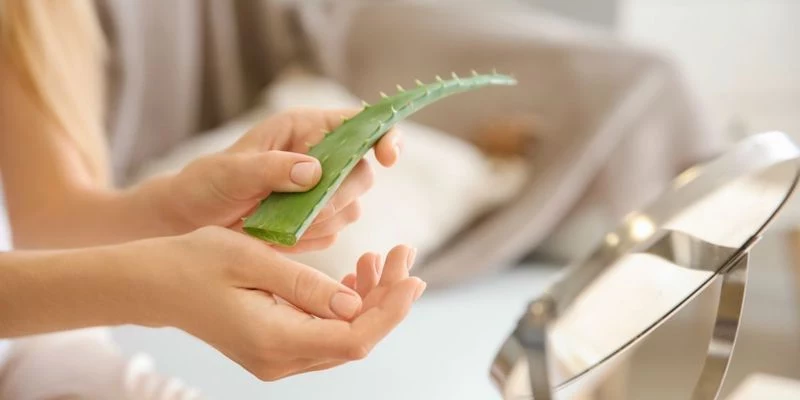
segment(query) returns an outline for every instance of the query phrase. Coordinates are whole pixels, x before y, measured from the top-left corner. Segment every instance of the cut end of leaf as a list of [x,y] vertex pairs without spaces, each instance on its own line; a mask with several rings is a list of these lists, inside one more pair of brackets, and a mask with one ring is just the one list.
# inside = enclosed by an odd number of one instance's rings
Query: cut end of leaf
[[247,233],[252,236],[271,243],[286,246],[293,246],[297,243],[298,239],[294,234],[283,232],[279,232],[253,227],[246,226],[242,229]]

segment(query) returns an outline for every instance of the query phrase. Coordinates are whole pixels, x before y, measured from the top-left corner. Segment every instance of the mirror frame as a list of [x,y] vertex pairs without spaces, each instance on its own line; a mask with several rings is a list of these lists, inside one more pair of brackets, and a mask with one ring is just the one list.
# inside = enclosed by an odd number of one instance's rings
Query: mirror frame
[[[692,400],[717,399],[728,368],[738,332],[746,285],[749,256],[750,252],[795,192],[800,176],[800,149],[786,134],[779,132],[768,132],[751,136],[735,144],[726,152],[707,164],[690,168],[676,178],[659,198],[643,211],[630,213],[615,230],[607,233],[604,241],[585,259],[568,267],[560,279],[529,303],[512,334],[506,339],[496,355],[491,367],[490,377],[500,391],[505,392],[512,373],[522,364],[527,364],[529,383],[534,400],[550,400],[555,393],[574,383],[599,366],[641,341],[651,332],[670,318],[717,279],[722,280],[713,332],[708,344],[705,362],[692,394]],[[552,384],[549,374],[548,330],[597,278],[624,255],[639,251],[657,253],[665,247],[659,245],[678,233],[665,230],[653,229],[644,233],[635,226],[643,219],[658,227],[691,205],[718,189],[747,175],[760,172],[785,163],[794,163],[794,178],[786,189],[786,194],[761,227],[739,248],[728,248],[705,244],[716,261],[713,269],[703,268],[713,274],[668,312],[634,337],[593,365],[560,383]]]

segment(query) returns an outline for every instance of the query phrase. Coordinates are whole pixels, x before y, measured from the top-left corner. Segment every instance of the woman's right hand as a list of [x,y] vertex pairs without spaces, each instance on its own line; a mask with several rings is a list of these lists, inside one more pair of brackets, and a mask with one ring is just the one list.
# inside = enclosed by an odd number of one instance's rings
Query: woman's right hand
[[[255,239],[224,228],[206,227],[185,235],[129,243],[115,247],[125,253],[119,259],[132,264],[145,279],[141,287],[146,288],[138,314],[142,324],[152,326],[174,326],[191,334],[211,345],[262,380],[274,380],[304,372],[330,368],[345,362],[365,358],[373,347],[403,320],[426,286],[422,281],[407,274],[413,260],[413,250],[399,245],[388,254],[385,266],[378,267],[378,260],[368,262],[383,273],[367,278],[369,289],[364,285],[357,291],[305,265],[292,261]],[[364,270],[365,260],[373,260],[365,257],[359,263],[359,271]]]

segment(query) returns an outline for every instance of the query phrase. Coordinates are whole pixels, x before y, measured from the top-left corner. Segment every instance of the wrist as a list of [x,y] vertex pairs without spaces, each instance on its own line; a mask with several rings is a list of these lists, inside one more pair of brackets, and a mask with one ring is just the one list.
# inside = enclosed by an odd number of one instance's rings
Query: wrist
[[[168,236],[185,233],[193,229],[189,224],[179,218],[175,211],[174,200],[169,191],[169,178],[160,178],[128,189],[120,190],[105,188],[76,188],[62,193],[62,200],[49,205],[40,207],[34,212],[11,214],[14,237],[14,247],[20,249],[69,248],[108,245],[152,237]],[[49,229],[41,229],[44,225]]]
[[127,194],[137,206],[141,214],[147,215],[153,233],[142,237],[156,237],[178,235],[190,232],[196,228],[190,221],[177,198],[174,187],[175,175],[153,178],[133,189]]

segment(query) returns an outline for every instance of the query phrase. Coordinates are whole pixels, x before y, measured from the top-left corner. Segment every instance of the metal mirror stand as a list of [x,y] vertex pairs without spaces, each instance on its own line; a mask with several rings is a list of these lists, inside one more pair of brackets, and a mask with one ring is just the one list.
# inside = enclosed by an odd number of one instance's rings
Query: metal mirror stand
[[[681,267],[694,268],[709,264],[696,261],[704,259],[730,256],[729,260],[709,283],[700,288],[695,294],[700,292],[716,279],[722,279],[719,301],[715,318],[713,334],[709,341],[704,366],[692,396],[693,400],[717,399],[731,358],[739,328],[746,284],[750,250],[760,237],[748,244],[743,251],[714,245],[678,232],[672,232],[647,250],[648,253],[667,257],[671,261],[676,261],[674,255],[663,254],[672,246],[683,245],[695,254],[691,257],[687,257],[686,261],[692,260],[694,265],[688,265],[681,263]],[[530,303],[512,335],[522,347],[528,363],[529,379],[534,400],[553,400],[552,390],[559,385],[552,385],[548,375],[548,359],[547,340],[548,328],[558,317],[558,310],[562,309],[551,294],[545,294]]]

